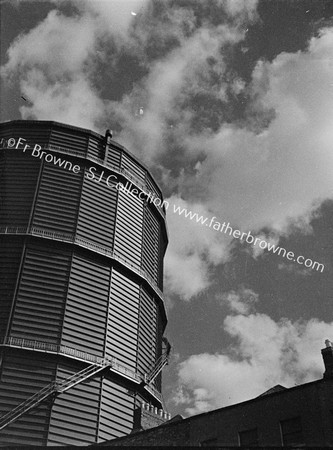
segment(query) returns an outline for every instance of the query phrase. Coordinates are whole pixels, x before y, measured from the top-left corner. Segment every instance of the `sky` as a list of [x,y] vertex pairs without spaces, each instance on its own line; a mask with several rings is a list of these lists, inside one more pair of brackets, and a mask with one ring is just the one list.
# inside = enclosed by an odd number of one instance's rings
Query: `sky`
[[[170,205],[167,214],[170,243],[166,254],[164,290],[169,321],[166,334],[172,345],[172,354],[163,376],[165,405],[171,414],[193,415],[253,398],[278,383],[288,387],[321,378],[324,370],[320,352],[326,338],[333,339],[333,6],[330,0],[44,0],[1,0],[1,120],[28,119],[53,120],[87,128],[104,134],[106,127],[113,130],[113,138],[139,157],[154,175]],[[317,270],[273,252],[220,231],[219,227],[223,222],[231,227],[259,238],[271,246],[275,245],[324,265],[324,270]],[[174,204],[206,219],[204,224],[174,212]]]

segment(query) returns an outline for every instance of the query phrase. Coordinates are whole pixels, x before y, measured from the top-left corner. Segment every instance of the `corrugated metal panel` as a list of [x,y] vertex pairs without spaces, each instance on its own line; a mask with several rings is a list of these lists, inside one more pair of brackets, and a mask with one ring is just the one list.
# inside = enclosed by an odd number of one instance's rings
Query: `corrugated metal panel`
[[[163,322],[161,317],[159,313],[158,315],[157,328],[157,344],[156,348],[157,352],[156,357],[157,359],[162,352],[162,340],[165,327],[165,323]],[[154,383],[157,389],[161,391],[162,385],[162,371],[156,378]]]
[[160,224],[158,220],[147,205],[144,210],[143,240],[142,255],[142,266],[150,275],[156,283],[158,283],[162,275],[160,272],[160,260],[161,256],[160,243],[160,236],[161,232],[160,228]]
[[115,357],[121,363],[134,371],[136,368],[136,362],[138,326],[139,292],[138,285],[114,269],[112,275],[110,300],[108,324],[108,330],[106,346],[106,355]]
[[[2,267],[12,266],[7,276],[7,289],[13,294],[21,247],[26,238],[29,245],[24,257],[12,324],[12,336],[61,344],[98,356],[111,356],[133,371],[147,372],[161,352],[162,323],[153,296],[142,291],[140,308],[140,285],[129,271],[123,272],[113,269],[111,288],[110,283],[111,261],[86,250],[67,250],[70,245],[41,239],[16,237],[11,256],[1,249]],[[162,270],[157,261],[162,258],[159,246],[160,225],[151,210],[145,218],[145,228],[143,232],[143,201],[126,193],[120,193],[117,206],[118,191],[107,186],[104,180],[99,184],[85,178],[81,200],[82,174],[76,175],[46,162],[37,198],[34,226],[73,235],[79,209],[78,236],[112,250],[114,239],[116,253],[138,268],[145,260],[145,268],[157,279]],[[104,380],[102,396],[99,376],[89,382],[78,386],[57,398],[51,421],[51,427],[48,444],[85,444],[95,440],[98,430],[98,410],[102,414],[99,426],[101,439],[110,439],[130,432],[132,428],[134,399],[128,392],[134,387],[126,382]],[[0,192],[13,203],[0,203],[0,221],[8,221],[3,205],[8,209],[11,226],[26,226],[33,203],[40,160],[18,150],[8,156],[11,160],[4,170],[4,150],[0,154],[1,181]],[[9,137],[25,137],[29,143],[41,145],[48,144],[49,129],[53,128],[50,144],[85,155],[88,145],[93,157],[100,151],[103,138],[94,137],[84,131],[47,123],[31,122],[21,127],[14,125],[1,127]],[[45,384],[55,357],[45,353],[35,373],[17,371],[18,361],[15,367],[7,364],[4,371],[14,384],[9,390],[12,400],[24,391],[19,383],[40,388],[39,378],[41,367],[45,367]],[[30,440],[25,439],[23,444],[43,445],[38,418],[35,424],[27,414],[15,424],[10,439],[17,444],[31,430]],[[122,167],[144,182],[145,170],[124,153]],[[109,147],[108,162],[119,167],[121,150],[115,145]],[[73,365],[61,366],[59,374],[65,376],[78,371],[78,363],[72,360]],[[36,418],[41,411],[44,426],[48,421],[50,405],[42,405],[36,411]],[[27,350],[20,352],[35,368],[36,354]],[[11,248],[14,239],[6,235],[7,249]],[[13,180],[10,192],[6,191],[9,178]],[[141,258],[141,246],[148,247]],[[3,395],[3,402],[8,406],[8,398]],[[7,349],[8,353],[14,354],[15,350]],[[60,155],[66,160],[71,156]]]
[[4,239],[0,236],[0,337],[4,337],[6,330],[9,318],[11,307],[13,301],[15,288],[19,270],[22,252],[23,239],[18,238]]
[[146,178],[146,184],[148,191],[153,193],[162,200],[161,193],[160,191],[151,177],[149,173],[147,173]]
[[104,143],[104,139],[95,137],[96,136],[89,136],[88,141],[88,156],[91,156],[95,158],[103,159],[104,157],[105,152]]
[[139,336],[138,349],[137,370],[142,375],[149,372],[155,363],[157,355],[157,307],[153,298],[142,288],[140,294],[140,303],[139,326]]
[[113,146],[109,146],[108,156],[107,161],[107,163],[112,165],[116,167],[120,167],[121,156],[122,152],[121,150]]
[[[113,244],[113,240],[115,225],[117,194],[117,190],[108,186],[105,181],[105,177],[99,182],[85,178],[82,193],[77,229],[78,236],[89,240],[102,246],[111,249]],[[95,179],[98,180],[99,176],[96,171]],[[108,183],[114,187],[111,178]]]
[[0,124],[0,138],[4,137],[6,139],[13,138],[17,140],[21,137],[27,141],[20,141],[23,143],[18,147],[23,149],[25,143],[31,146],[32,149],[35,144],[44,145],[48,144],[50,135],[50,127],[46,124],[40,124],[40,126],[31,125],[29,121],[24,121],[24,122],[12,124],[5,124],[7,123]]
[[116,228],[114,248],[115,252],[130,262],[140,266],[141,262],[142,234],[143,212],[143,202],[139,198],[123,192],[119,190]]
[[61,167],[58,167],[50,163],[44,163],[41,180],[38,192],[34,214],[33,223],[34,226],[42,228],[46,230],[73,234],[75,233],[78,208],[80,197],[83,172],[76,174]]
[[[55,376],[56,364],[43,358],[39,357],[32,353],[26,354],[17,351],[11,355],[6,355],[2,365],[0,389],[0,415],[9,411],[51,382]],[[15,422],[9,425],[0,432],[0,440],[1,444],[32,445],[46,445],[48,427],[50,412],[50,404],[51,400],[42,403],[37,407],[24,415]]]
[[37,178],[38,177],[40,162],[30,155],[26,155],[17,150],[0,151],[0,196],[1,194],[0,226],[8,226],[15,227],[20,226],[24,227],[28,226],[31,208],[35,194]]
[[50,139],[50,144],[81,153],[83,155],[87,155],[88,139],[88,135],[84,133],[78,131],[60,127],[55,125],[52,129]]
[[32,247],[26,249],[23,266],[11,327],[10,336],[55,343],[59,343],[65,302],[66,298],[68,280],[70,264],[70,254],[62,250],[41,248]]
[[[52,409],[49,433],[48,438],[48,445],[62,444],[71,445],[80,445],[96,442],[97,428],[100,399],[101,381],[101,377],[97,376],[75,386],[59,396],[55,400]],[[62,364],[58,366],[57,379],[63,379],[68,377],[82,369],[84,367],[78,367]]]
[[143,182],[145,181],[145,176],[146,172],[138,163],[125,153],[123,151],[121,161],[121,167],[128,170],[136,177]]
[[104,378],[102,388],[102,393],[100,413],[99,436],[99,443],[104,440],[111,439],[130,433],[133,427],[133,421],[134,401],[133,397],[129,395],[128,388],[117,384],[110,380]]
[[110,278],[110,268],[79,256],[74,256],[71,271],[67,302],[62,334],[62,344],[83,351],[99,356],[103,356],[105,339]]

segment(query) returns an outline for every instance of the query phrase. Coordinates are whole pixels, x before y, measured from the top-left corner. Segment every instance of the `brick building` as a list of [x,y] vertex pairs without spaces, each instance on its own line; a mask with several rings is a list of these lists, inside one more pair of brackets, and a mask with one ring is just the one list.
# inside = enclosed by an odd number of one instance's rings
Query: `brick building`
[[[333,348],[330,342],[326,341],[326,347],[322,351],[325,367],[325,371],[323,379],[290,388],[285,388],[279,385],[272,388],[256,398],[240,403],[184,419],[178,416],[165,423],[154,428],[134,432],[130,435],[101,444],[101,446],[174,446],[178,447],[189,446],[229,447],[234,446],[256,446],[260,447],[273,446],[278,447],[282,446],[333,447]],[[142,410],[142,429],[147,423],[147,412]]]

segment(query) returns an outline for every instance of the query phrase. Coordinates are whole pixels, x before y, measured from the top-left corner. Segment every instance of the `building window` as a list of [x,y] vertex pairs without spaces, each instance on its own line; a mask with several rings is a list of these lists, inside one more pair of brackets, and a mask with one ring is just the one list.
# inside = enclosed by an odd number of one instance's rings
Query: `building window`
[[242,446],[257,446],[258,444],[258,432],[257,428],[253,428],[255,429],[244,430],[239,432],[239,445]]
[[282,439],[282,446],[300,445],[304,444],[301,419],[300,417],[296,417],[290,419],[284,420],[280,422],[281,431]]

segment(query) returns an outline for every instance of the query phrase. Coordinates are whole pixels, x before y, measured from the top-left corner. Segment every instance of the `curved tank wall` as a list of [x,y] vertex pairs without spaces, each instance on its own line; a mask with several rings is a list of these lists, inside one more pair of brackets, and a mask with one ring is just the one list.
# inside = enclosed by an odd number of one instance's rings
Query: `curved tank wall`
[[1,375],[0,392],[0,414],[5,413],[50,382],[67,377],[102,357],[114,357],[118,366],[101,374],[38,406],[0,432],[1,442],[18,445],[79,444],[98,442],[129,433],[133,425],[133,411],[140,400],[161,408],[161,376],[156,377],[154,385],[146,385],[141,381],[150,371],[161,354],[163,333],[166,325],[166,316],[163,301],[163,259],[167,244],[165,208],[161,192],[146,168],[124,148],[112,140],[87,130],[54,122],[32,121],[14,121],[0,124],[0,300]]

